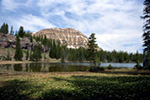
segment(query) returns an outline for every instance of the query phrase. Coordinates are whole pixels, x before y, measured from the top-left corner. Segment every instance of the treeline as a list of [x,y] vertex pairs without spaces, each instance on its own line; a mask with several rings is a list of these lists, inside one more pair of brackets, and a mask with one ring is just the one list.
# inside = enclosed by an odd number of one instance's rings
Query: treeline
[[20,26],[19,31],[15,31],[14,33],[13,27],[12,25],[9,32],[9,25],[7,23],[3,23],[0,28],[0,33],[4,33],[2,34],[4,35],[8,34],[17,35],[15,36],[20,35],[18,36],[23,38],[24,37],[31,37],[32,35],[31,36],[32,32],[28,31],[30,30],[26,31],[24,30],[23,26]]
[[[96,56],[97,56],[97,60],[101,61],[102,62],[112,62],[121,63],[125,62],[123,63],[136,62],[142,62],[143,55],[137,52],[135,53],[129,53],[122,51],[118,51],[120,52],[115,51],[115,50],[111,52],[110,51],[106,51],[100,50],[102,51],[97,51]],[[89,53],[88,55],[88,50],[84,48],[80,47],[79,49],[68,49],[67,56],[66,58],[69,58],[67,59],[66,60],[74,62],[77,61],[81,62],[88,61],[88,57]]]
[[[33,49],[35,50],[29,52],[29,50],[27,50],[26,55],[26,60],[40,60],[42,58],[41,55],[41,44],[48,46],[50,49],[49,53],[49,57],[55,59],[61,59],[62,62],[68,61],[75,62],[82,62],[89,61],[89,59],[88,59],[90,55],[88,52],[88,50],[82,47],[75,49],[67,48],[67,44],[61,44],[61,42],[59,40],[49,39],[45,36],[47,35],[32,36],[31,32],[29,31],[24,31],[24,29],[21,25],[18,32],[17,30],[15,33],[15,35],[22,38],[25,37],[29,37],[31,43],[32,41],[33,43],[33,39],[37,42],[37,46]],[[110,51],[106,51],[100,50],[102,51],[97,51],[96,54],[97,60],[101,61],[102,62],[117,62],[121,63],[126,62],[126,63],[131,62],[142,62],[143,59],[142,54],[138,53],[138,51],[135,53],[129,53],[122,51],[118,51],[120,52],[115,51],[115,50],[111,52]],[[3,24],[0,29],[0,32],[4,34],[8,34],[9,32],[8,27],[9,27],[7,23],[3,23]],[[11,29],[10,34],[14,34],[13,28],[11,25]],[[21,41],[16,39],[16,42],[20,42]],[[18,59],[16,60],[21,60],[20,58],[14,57]],[[19,45],[19,49],[20,47],[20,43],[18,43]],[[20,54],[22,58],[22,53],[20,53]],[[17,52],[16,53],[17,55]]]
[[[77,49],[75,49],[67,48],[67,45],[62,45],[59,40],[47,39],[46,35],[42,35],[40,36],[33,36],[33,39],[37,40],[35,41],[40,41],[42,44],[47,46],[50,47],[49,56],[51,58],[55,59],[59,59],[63,57],[65,61],[77,62],[81,62],[88,61],[88,55],[89,57],[88,50],[82,47],[81,47]],[[102,62],[112,62],[121,63],[126,62],[124,63],[133,62],[142,62],[143,55],[139,53],[138,54],[138,50],[136,53],[129,53],[122,51],[117,52],[117,51],[114,50],[110,52],[111,51],[107,51],[101,50],[102,51],[97,51],[96,55],[98,60],[100,60]]]
[[3,23],[3,24],[0,28],[0,33],[3,33],[3,35],[8,34],[9,30],[8,28],[9,28],[8,24],[7,23]]
[[67,45],[62,45],[59,40],[55,40],[50,38],[49,40],[46,36],[47,35],[43,35],[35,36],[34,34],[33,39],[35,39],[36,42],[41,42],[41,44],[42,44],[49,47],[50,49],[49,53],[49,57],[55,59],[65,58],[66,56],[67,49]]
[[139,54],[138,51],[135,53],[129,53],[122,51],[116,52],[118,51],[113,50],[112,52],[108,51],[105,51],[101,50],[103,51],[99,51],[98,50],[97,55],[100,59],[100,61],[105,62],[117,62],[121,63],[126,62],[126,63],[131,62],[142,62],[143,58],[143,56],[140,52]]

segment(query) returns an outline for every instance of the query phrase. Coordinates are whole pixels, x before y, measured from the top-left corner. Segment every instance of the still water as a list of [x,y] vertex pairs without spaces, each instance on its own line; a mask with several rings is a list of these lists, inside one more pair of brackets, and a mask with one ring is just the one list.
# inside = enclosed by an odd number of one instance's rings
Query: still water
[[[28,72],[66,72],[81,71],[86,71],[86,67],[89,66],[89,63],[62,63],[64,64],[60,63],[28,63],[26,64],[0,64],[0,72],[3,71],[12,71],[17,72],[15,71]],[[102,63],[101,66],[106,67],[110,64],[114,67],[120,67],[129,68],[133,68],[135,65],[135,63]]]

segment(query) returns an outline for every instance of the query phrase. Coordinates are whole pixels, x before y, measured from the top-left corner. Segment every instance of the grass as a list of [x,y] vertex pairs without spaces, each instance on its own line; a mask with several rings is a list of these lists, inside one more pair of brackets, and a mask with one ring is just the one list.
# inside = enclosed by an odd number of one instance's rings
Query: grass
[[81,100],[85,99],[85,100],[89,99],[96,100],[104,100],[108,99],[112,100],[116,99],[125,100],[136,99],[134,100],[145,99],[150,99],[150,76],[148,75],[150,71],[140,71],[128,69],[114,69],[112,70],[107,70],[99,73],[83,72],[63,72],[41,73],[0,73],[0,100],[18,100],[25,100],[29,99],[34,100],[32,99],[42,100],[40,99],[49,100],[63,99],[66,100]]

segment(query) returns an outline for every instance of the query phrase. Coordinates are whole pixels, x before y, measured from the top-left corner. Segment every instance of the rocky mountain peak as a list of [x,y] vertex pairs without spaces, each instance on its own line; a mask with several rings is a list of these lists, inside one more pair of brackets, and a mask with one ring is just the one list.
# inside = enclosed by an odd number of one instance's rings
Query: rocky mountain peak
[[82,47],[87,48],[88,38],[79,31],[72,28],[63,28],[65,29],[61,28],[52,28],[48,29],[44,29],[34,33],[35,36],[41,36],[46,35],[48,39],[49,38],[57,40],[61,40],[59,41],[63,44],[67,44],[68,46],[68,48],[77,48]]

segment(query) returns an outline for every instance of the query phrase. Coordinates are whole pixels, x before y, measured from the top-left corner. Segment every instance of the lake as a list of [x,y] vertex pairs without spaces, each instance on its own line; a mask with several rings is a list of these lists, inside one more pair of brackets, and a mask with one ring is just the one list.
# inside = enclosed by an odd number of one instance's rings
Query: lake
[[[81,71],[86,71],[86,67],[89,66],[89,63],[27,63],[25,64],[0,64],[0,72],[5,71],[22,72],[66,72]],[[106,67],[110,64],[114,67],[120,68],[118,67],[128,68],[132,68],[137,64],[133,63],[101,63],[101,66]],[[142,66],[142,63],[141,64]]]

